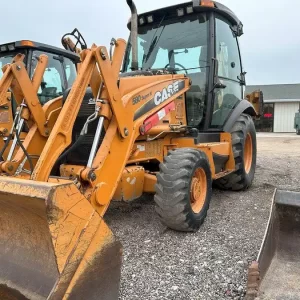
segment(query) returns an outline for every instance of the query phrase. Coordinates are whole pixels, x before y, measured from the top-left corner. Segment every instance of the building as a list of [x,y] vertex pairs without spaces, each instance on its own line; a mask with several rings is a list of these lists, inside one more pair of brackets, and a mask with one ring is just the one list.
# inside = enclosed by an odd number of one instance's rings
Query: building
[[246,86],[246,94],[250,93],[256,90],[262,90],[264,97],[264,111],[263,115],[260,120],[256,122],[257,131],[272,132],[284,133],[295,132],[294,125],[294,121],[295,113],[299,110],[300,106],[300,84],[284,84],[280,85],[264,85]]

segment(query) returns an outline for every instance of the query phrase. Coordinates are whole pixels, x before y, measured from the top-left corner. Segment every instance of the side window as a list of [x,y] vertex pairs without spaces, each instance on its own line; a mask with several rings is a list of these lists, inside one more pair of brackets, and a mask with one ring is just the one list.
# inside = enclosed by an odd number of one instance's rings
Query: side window
[[215,89],[214,110],[212,121],[212,127],[222,128],[224,124],[234,108],[242,98],[242,88],[239,79],[242,71],[241,67],[240,56],[237,39],[233,34],[229,23],[221,17],[216,17],[216,57],[219,63],[218,75],[221,82],[226,87],[223,89]]
[[38,51],[34,51],[32,61],[32,73],[34,72],[37,64],[38,57],[42,54],[46,54],[48,57],[48,64],[46,69],[44,73],[43,79],[40,87],[38,91],[38,96],[42,105],[51,100],[57,97],[61,96],[65,88],[64,72],[62,62],[55,58],[58,56],[51,54]]
[[0,56],[0,80],[3,75],[3,73],[2,69],[6,64],[10,64],[12,61],[14,57],[17,53],[13,52],[14,53],[2,54]]
[[71,60],[67,58],[64,58],[64,67],[66,75],[67,83],[68,86],[66,87],[70,88],[73,84],[76,78],[77,73],[75,65],[75,63]]
[[219,76],[222,77],[228,78],[232,80],[238,81],[238,77],[240,77],[241,73],[241,69],[240,56],[236,37],[234,36],[230,27],[230,24],[220,18],[216,18],[216,29],[217,33],[216,38],[216,56],[219,62]]

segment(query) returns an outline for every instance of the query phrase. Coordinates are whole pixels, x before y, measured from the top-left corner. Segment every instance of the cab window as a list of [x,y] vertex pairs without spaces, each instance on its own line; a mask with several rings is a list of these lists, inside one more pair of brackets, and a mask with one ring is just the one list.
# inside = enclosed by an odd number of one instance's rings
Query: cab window
[[13,59],[18,53],[14,52],[10,52],[8,53],[4,53],[0,55],[0,80],[3,75],[3,73],[2,69],[5,65],[10,64],[11,64],[11,63]]
[[73,61],[68,58],[64,58],[64,67],[66,76],[67,84],[67,88],[70,88],[73,84],[76,78],[77,74],[75,64]]
[[239,49],[237,39],[233,33],[229,22],[220,16],[216,18],[216,56],[219,64],[218,75],[221,82],[226,88],[215,90],[214,105],[214,109],[211,127],[221,129],[235,107],[242,99],[243,90],[239,79],[242,73]]
[[63,65],[61,61],[56,55],[42,52],[38,51],[34,51],[32,58],[32,64],[31,73],[33,74],[37,65],[38,58],[42,54],[46,54],[48,57],[48,64],[46,69],[40,86],[38,92],[38,96],[42,105],[55,98],[61,96],[66,88]]

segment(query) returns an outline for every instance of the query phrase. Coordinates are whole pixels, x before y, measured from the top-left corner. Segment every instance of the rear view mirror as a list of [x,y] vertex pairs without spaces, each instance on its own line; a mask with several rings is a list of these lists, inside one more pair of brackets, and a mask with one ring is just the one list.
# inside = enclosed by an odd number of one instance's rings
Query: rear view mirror
[[227,87],[224,83],[223,84],[220,80],[218,75],[219,65],[218,59],[214,58],[213,57],[213,62],[214,78],[214,84],[213,88],[211,92],[212,92],[216,89],[225,89]]

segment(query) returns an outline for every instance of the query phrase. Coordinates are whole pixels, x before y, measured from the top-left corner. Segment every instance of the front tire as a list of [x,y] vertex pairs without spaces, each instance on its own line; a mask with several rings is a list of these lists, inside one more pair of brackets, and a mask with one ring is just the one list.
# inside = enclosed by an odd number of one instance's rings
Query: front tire
[[200,227],[207,215],[212,193],[212,180],[209,162],[206,154],[197,150],[188,148],[171,150],[164,159],[164,162],[160,164],[160,171],[157,177],[156,194],[154,198],[156,205],[156,210],[163,224],[174,230],[181,231],[197,231]]
[[216,181],[217,186],[223,189],[230,190],[239,191],[248,189],[251,185],[254,179],[254,177],[256,166],[257,149],[256,132],[254,124],[250,115],[242,114],[238,119],[234,125],[231,132],[232,138],[232,144],[233,152],[235,160],[235,165],[236,171],[232,173],[227,176]]

